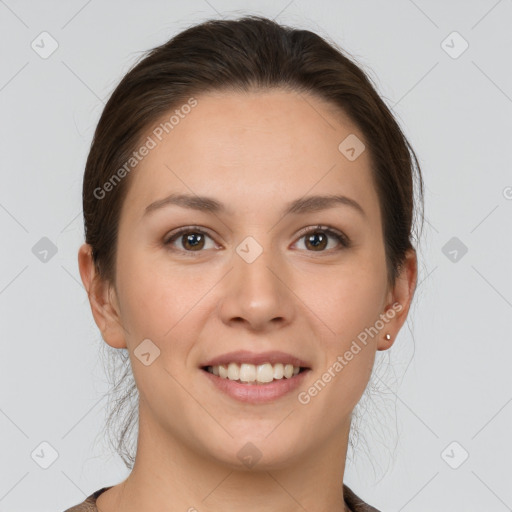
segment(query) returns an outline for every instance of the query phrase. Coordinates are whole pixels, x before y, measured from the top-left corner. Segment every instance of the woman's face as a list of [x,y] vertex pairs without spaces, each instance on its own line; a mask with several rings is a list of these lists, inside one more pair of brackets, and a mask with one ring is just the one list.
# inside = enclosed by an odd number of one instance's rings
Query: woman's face
[[[339,447],[348,432],[351,413],[368,383],[376,350],[390,347],[384,336],[390,332],[393,340],[404,320],[410,297],[387,288],[385,255],[378,198],[370,171],[370,156],[360,131],[344,115],[336,114],[314,96],[275,90],[255,93],[220,93],[197,96],[197,106],[180,110],[179,121],[167,133],[161,129],[147,133],[156,144],[131,172],[131,182],[119,223],[115,301],[111,301],[118,318],[103,333],[106,342],[116,347],[128,346],[140,398],[141,425],[165,442],[179,443],[213,460],[240,466],[244,455],[252,455],[260,466],[278,467],[325,446]],[[270,384],[235,384],[228,387],[238,398],[214,384],[222,379],[202,369],[208,362],[233,351],[247,351],[256,355],[276,350],[301,360],[308,369],[286,383],[298,382],[294,389],[283,393],[283,380]],[[275,395],[258,400],[254,394],[267,385]],[[306,200],[313,196],[345,196],[341,201]],[[172,194],[190,199],[157,204]],[[404,308],[400,315],[391,306],[399,298]],[[173,236],[182,227],[186,232]]]

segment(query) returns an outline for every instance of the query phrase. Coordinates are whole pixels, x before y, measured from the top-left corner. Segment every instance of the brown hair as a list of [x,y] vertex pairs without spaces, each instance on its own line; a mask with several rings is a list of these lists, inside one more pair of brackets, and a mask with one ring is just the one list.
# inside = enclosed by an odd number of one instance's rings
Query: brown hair
[[[121,210],[130,182],[130,173],[118,181],[98,199],[98,192],[126,163],[153,125],[173,108],[204,92],[217,91],[249,92],[277,87],[312,94],[345,113],[361,131],[372,161],[372,173],[379,197],[389,284],[394,284],[404,262],[406,251],[413,247],[415,215],[414,179],[417,183],[423,222],[423,182],[417,157],[389,109],[378,94],[368,75],[335,44],[310,31],[287,27],[260,16],[246,16],[236,20],[210,20],[182,31],[167,42],[153,49],[124,76],[107,102],[97,126],[86,163],[83,186],[83,207],[86,243],[90,244],[98,276],[115,285],[117,233]],[[135,404],[127,405],[138,394],[134,381],[110,414],[108,424],[128,405],[129,414],[115,448],[128,468],[133,466],[134,456],[125,444],[125,439],[136,420]],[[125,370],[114,391],[131,375],[127,351],[115,350]]]

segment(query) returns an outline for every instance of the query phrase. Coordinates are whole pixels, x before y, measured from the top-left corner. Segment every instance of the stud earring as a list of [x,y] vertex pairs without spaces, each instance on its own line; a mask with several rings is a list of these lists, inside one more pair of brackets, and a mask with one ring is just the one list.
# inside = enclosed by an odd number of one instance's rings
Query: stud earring
[[388,332],[385,336],[386,340],[390,340],[391,338],[390,334]]

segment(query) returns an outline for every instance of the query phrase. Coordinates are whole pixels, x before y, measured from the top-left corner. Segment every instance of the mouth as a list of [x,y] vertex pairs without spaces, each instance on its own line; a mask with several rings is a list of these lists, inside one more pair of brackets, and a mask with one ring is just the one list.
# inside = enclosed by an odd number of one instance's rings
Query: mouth
[[297,366],[290,364],[276,363],[278,364],[265,363],[258,365],[247,363],[238,364],[233,362],[223,365],[213,365],[202,366],[200,369],[221,379],[248,385],[266,385],[277,381],[290,379],[311,369],[309,367]]
[[293,391],[304,385],[312,369],[312,365],[308,362],[290,354],[280,351],[270,351],[257,353],[241,350],[224,354],[203,362],[199,368],[211,386],[222,394],[242,403],[257,405],[269,404],[281,400],[290,399]]
[[270,384],[277,381],[292,379],[310,370],[309,363],[293,355],[279,351],[271,351],[260,353],[253,353],[249,351],[238,351],[225,354],[206,361],[201,365],[200,369],[220,379],[250,385],[261,385]]

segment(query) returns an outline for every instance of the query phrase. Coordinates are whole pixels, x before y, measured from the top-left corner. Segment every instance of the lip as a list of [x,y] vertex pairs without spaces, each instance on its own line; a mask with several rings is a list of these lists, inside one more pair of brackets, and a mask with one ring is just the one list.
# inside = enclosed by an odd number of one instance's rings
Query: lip
[[301,359],[287,353],[279,351],[269,351],[261,353],[256,353],[244,350],[240,350],[221,355],[211,359],[200,365],[200,368],[204,368],[208,366],[215,366],[222,365],[227,366],[231,361],[240,365],[244,363],[256,365],[260,365],[266,363],[275,364],[280,363],[287,364],[308,369],[311,369],[309,364]]
[[288,379],[284,378],[267,383],[261,384],[244,384],[214,375],[206,370],[202,369],[201,373],[205,375],[215,387],[229,396],[241,402],[256,404],[260,404],[274,401],[287,395],[300,386],[306,377],[311,371],[309,368]]

